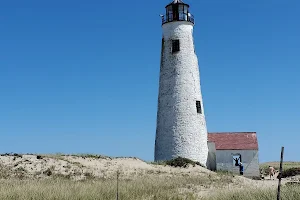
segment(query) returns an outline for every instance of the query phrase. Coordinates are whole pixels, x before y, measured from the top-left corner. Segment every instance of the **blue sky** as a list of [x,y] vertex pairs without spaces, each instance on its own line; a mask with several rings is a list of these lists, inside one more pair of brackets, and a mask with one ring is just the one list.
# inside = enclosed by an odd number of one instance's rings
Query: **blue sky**
[[[77,0],[53,1],[14,0],[16,1],[0,1],[0,152],[41,153],[94,153],[115,156],[135,156],[147,160],[153,160],[156,123],[156,117],[161,39],[161,21],[159,15],[164,12],[164,6],[170,1],[100,1],[96,0],[82,1]],[[253,1],[221,0],[185,1],[191,5],[191,11],[197,20],[194,32],[196,51],[198,56],[201,74],[201,81],[208,131],[256,131],[258,134],[261,162],[279,160],[281,146],[285,146],[285,160],[300,160],[298,151],[300,136],[299,106],[300,40],[299,12],[300,1],[296,0],[283,1],[279,0]]]

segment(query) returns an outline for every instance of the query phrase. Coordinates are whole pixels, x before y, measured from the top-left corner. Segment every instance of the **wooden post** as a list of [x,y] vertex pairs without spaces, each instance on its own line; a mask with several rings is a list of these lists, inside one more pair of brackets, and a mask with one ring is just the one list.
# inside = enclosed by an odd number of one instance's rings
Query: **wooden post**
[[284,151],[284,147],[282,147],[281,150],[281,154],[280,167],[278,176],[279,176],[278,190],[277,195],[277,200],[280,200],[280,192],[281,184],[282,170],[283,157]]
[[119,190],[118,186],[119,182],[118,184],[119,180],[119,171],[117,171],[117,191],[116,200],[119,200]]

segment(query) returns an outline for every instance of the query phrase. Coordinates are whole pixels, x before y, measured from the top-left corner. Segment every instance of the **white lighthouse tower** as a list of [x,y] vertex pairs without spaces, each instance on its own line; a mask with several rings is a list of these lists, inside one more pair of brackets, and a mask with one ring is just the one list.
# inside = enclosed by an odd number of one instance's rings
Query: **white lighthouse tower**
[[207,139],[207,131],[200,84],[200,76],[197,57],[195,53],[193,35],[194,18],[189,11],[189,5],[180,0],[175,0],[166,6],[166,13],[162,18],[162,29],[163,33],[161,55],[158,105],[156,134],[155,147],[155,161],[169,160],[180,156],[186,158],[199,162],[206,166],[208,152]]

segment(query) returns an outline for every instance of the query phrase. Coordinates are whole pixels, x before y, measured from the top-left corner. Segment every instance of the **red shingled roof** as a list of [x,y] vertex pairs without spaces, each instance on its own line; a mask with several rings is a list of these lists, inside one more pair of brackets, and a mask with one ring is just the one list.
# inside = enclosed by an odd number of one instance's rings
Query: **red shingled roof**
[[256,132],[225,132],[223,133],[208,133],[208,141],[213,142],[215,143],[216,149],[217,150],[258,150],[258,144],[256,134]]

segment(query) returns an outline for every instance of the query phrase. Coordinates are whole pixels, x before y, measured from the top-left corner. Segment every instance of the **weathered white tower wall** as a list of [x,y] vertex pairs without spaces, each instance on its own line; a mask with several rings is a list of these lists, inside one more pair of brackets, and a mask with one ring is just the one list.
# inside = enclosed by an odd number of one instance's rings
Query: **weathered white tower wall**
[[[159,89],[156,136],[155,145],[155,161],[169,160],[173,158],[180,157],[188,158],[195,161],[199,161],[201,164],[206,165],[208,153],[207,138],[207,131],[200,85],[200,76],[197,57],[194,50],[193,31],[193,23],[186,21],[174,21],[162,24],[163,34],[160,72]],[[173,40],[179,40],[179,51],[172,53],[173,44]],[[201,109],[198,102],[198,111],[197,109],[197,101],[200,101]]]

